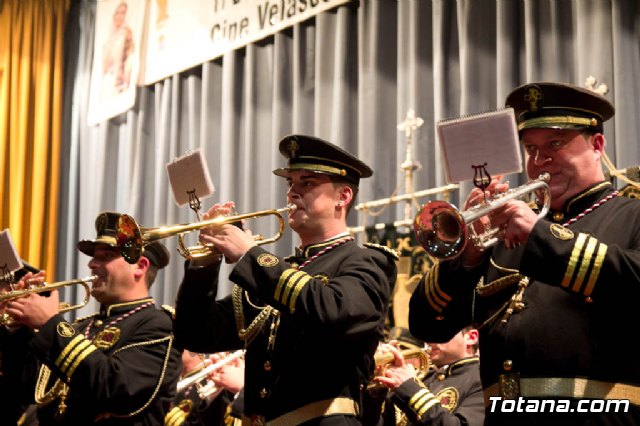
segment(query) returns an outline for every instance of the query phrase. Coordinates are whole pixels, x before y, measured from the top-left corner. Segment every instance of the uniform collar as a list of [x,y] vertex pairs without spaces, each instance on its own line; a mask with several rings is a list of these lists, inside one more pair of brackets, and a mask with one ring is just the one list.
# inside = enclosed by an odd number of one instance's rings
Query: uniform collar
[[561,210],[550,210],[547,216],[548,219],[556,223],[563,223],[581,213],[595,203],[614,191],[612,184],[608,181],[603,181],[589,187],[580,193],[567,200]]
[[129,311],[139,306],[150,302],[155,303],[152,298],[145,298],[132,301],[123,302],[109,305],[101,305],[100,310],[100,317],[108,317]]
[[479,357],[477,356],[471,356],[473,357],[465,358],[461,359],[445,367],[445,372],[446,376],[450,376],[453,374],[454,370],[456,370],[463,366],[479,362]]
[[333,237],[329,239],[319,243],[309,245],[305,247],[296,247],[296,251],[295,256],[299,258],[307,258],[314,255],[318,253],[324,249],[328,246],[338,241],[349,237],[350,236],[348,232],[344,232]]

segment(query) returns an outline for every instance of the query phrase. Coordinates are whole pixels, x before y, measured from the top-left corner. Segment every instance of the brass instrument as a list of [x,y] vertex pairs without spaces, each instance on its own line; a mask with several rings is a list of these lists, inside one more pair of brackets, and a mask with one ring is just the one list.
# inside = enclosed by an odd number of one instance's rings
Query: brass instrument
[[[60,302],[60,313],[62,313],[81,308],[88,304],[90,297],[91,290],[88,283],[97,279],[96,274],[82,279],[78,279],[49,283],[44,282],[40,285],[34,286],[24,289],[11,291],[0,295],[0,304],[33,294],[47,292],[69,286],[78,285],[82,285],[85,290],[85,299],[80,303],[73,305],[67,302]],[[0,326],[9,326],[14,323],[14,319],[7,313],[2,313],[0,316]]]
[[205,256],[215,252],[214,248],[207,245],[200,245],[192,247],[186,247],[182,240],[184,234],[192,231],[199,230],[208,226],[215,225],[229,224],[251,218],[273,215],[277,217],[279,222],[279,230],[272,238],[265,238],[260,235],[254,235],[258,245],[268,244],[276,241],[282,237],[285,223],[283,213],[291,214],[297,207],[293,204],[288,204],[285,208],[266,210],[245,214],[226,216],[220,216],[200,222],[153,228],[140,227],[132,217],[125,214],[121,215],[118,221],[116,240],[122,256],[128,263],[135,263],[143,253],[145,246],[157,240],[174,236],[179,236],[179,246],[181,255],[189,259]]
[[472,225],[476,221],[502,206],[511,200],[519,198],[538,190],[543,191],[542,207],[538,215],[540,219],[548,213],[550,202],[550,193],[548,183],[550,179],[550,174],[545,172],[536,179],[514,189],[502,193],[496,194],[485,203],[472,207],[462,213],[452,204],[439,200],[430,202],[422,206],[414,221],[414,231],[417,241],[431,256],[441,259],[450,259],[458,256],[464,249],[469,239],[480,249],[484,250],[496,244],[502,237],[504,230],[500,228],[485,226],[485,232],[478,235]]
[[[217,390],[215,383],[207,378],[211,373],[238,358],[244,356],[246,350],[237,350],[219,361],[203,368],[196,373],[184,378],[177,383],[177,392],[182,392],[191,385],[196,384],[198,394],[201,399],[205,399],[218,391]],[[205,385],[198,385],[203,379],[207,379]]]
[[[424,379],[432,366],[429,356],[429,348],[412,347],[404,349],[398,348],[405,361],[416,360],[420,362],[416,368],[417,374],[417,378],[420,380]],[[384,370],[395,361],[395,357],[393,353],[389,352],[379,353],[374,354],[375,368],[374,376],[380,376],[384,375]],[[372,380],[367,387],[369,389],[379,388],[384,386]]]
[[[428,348],[422,348],[416,347],[414,348],[400,349],[401,354],[405,360],[411,360],[415,359],[420,361],[419,371],[430,369],[430,360],[428,354]],[[382,370],[395,361],[394,353],[388,352],[386,353],[376,353],[374,356],[376,366],[376,370]]]

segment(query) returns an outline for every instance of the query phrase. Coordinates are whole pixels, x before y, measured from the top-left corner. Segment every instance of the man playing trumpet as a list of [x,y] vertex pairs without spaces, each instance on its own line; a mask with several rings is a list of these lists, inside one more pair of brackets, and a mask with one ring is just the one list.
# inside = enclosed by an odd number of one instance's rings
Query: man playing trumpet
[[36,385],[35,394],[40,424],[53,425],[85,425],[97,422],[106,425],[162,425],[166,410],[175,393],[180,365],[180,355],[173,345],[171,314],[157,308],[148,291],[159,270],[168,264],[169,254],[162,244],[155,242],[147,246],[143,254],[135,264],[129,264],[121,256],[116,246],[116,224],[119,214],[107,212],[99,215],[96,220],[97,239],[79,241],[78,250],[92,257],[88,266],[96,277],[90,292],[101,305],[98,313],[69,323],[60,314],[58,291],[54,289],[49,297],[33,293],[10,302],[5,310],[17,323],[38,331],[28,342],[29,347],[42,364]]
[[471,327],[465,327],[448,342],[428,344],[430,368],[423,372],[417,371],[424,366],[414,365],[414,360],[404,356],[407,347],[419,348],[424,345],[406,331],[396,340],[380,345],[377,353],[392,355],[391,362],[380,369],[374,381],[390,392],[382,392],[374,387],[369,390],[365,412],[365,425],[377,426],[416,425],[457,425],[482,426],[484,418],[484,404],[479,372],[479,360],[477,355],[478,341],[478,331]]
[[[524,201],[511,200],[493,213],[491,223],[504,229],[504,242],[484,252],[470,243],[458,258],[443,262],[431,269],[412,295],[409,312],[411,334],[426,341],[440,342],[449,340],[463,325],[472,323],[480,329],[481,374],[487,408],[486,424],[529,425],[552,424],[637,424],[640,418],[640,369],[634,368],[640,355],[638,347],[623,344],[630,338],[624,324],[637,323],[637,301],[640,297],[640,202],[618,195],[610,182],[604,178],[601,161],[605,151],[604,122],[614,115],[614,107],[604,96],[570,84],[539,82],[516,87],[507,97],[506,104],[514,108],[522,147],[526,153],[526,170],[530,179],[549,172],[550,210],[546,218],[539,218]],[[476,188],[470,193],[467,204],[471,205],[485,196]],[[488,189],[489,196],[505,187],[495,178]]]
[[[165,417],[165,426],[214,426],[234,423],[234,417],[240,417],[240,413],[233,413],[232,406],[236,396],[244,386],[244,360],[240,357],[233,357],[226,353],[213,354],[208,358],[201,354],[194,353],[185,349],[182,354],[182,374],[172,408]],[[218,364],[220,367],[201,376],[212,364]],[[186,381],[187,385],[181,386]]]
[[[359,247],[348,233],[346,219],[356,195],[360,178],[368,178],[373,172],[369,167],[351,154],[330,143],[311,136],[293,135],[280,140],[280,151],[288,161],[288,165],[273,172],[287,180],[287,200],[297,208],[288,218],[289,225],[301,239],[295,255],[283,260],[258,246],[251,234],[229,224],[204,229],[200,236],[206,243],[212,243],[228,262],[236,263],[230,276],[235,285],[230,296],[216,300],[219,260],[205,267],[188,266],[177,299],[175,331],[178,344],[198,352],[213,352],[246,348],[244,403],[244,422],[258,426],[270,422],[277,424],[359,424],[361,387],[367,386],[373,372],[375,347],[383,335],[384,321],[396,272],[394,252],[378,247]],[[213,214],[222,206],[214,206],[209,213]]]
[[[32,398],[38,367],[38,362],[28,347],[28,341],[33,337],[33,332],[27,328],[15,325],[0,326],[0,399],[3,403],[2,417],[0,421],[0,425],[15,425],[28,406]],[[17,290],[21,290],[28,285],[36,285],[44,280],[44,272],[39,270],[23,262],[25,266],[9,276],[4,280],[0,280],[0,295],[7,295]],[[0,303],[0,317],[8,322],[10,318],[6,312],[7,301]]]

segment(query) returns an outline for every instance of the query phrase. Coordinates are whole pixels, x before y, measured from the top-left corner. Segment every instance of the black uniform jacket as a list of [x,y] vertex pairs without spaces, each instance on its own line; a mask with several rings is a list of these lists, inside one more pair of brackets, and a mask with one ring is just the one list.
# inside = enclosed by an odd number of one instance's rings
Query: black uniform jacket
[[245,414],[263,416],[269,420],[313,402],[339,397],[348,397],[359,403],[361,385],[368,383],[374,368],[373,354],[381,338],[392,286],[395,281],[396,269],[394,256],[382,249],[364,248],[349,240],[325,252],[299,270],[292,268],[292,264],[302,265],[303,261],[333,244],[335,239],[305,248],[297,258],[289,258],[290,264],[258,247],[251,248],[234,267],[229,279],[245,290],[241,302],[244,317],[238,325],[234,316],[233,296],[216,301],[218,266],[187,270],[178,295],[175,329],[177,344],[197,352],[216,352],[242,348],[246,343],[239,338],[239,329],[248,328],[260,310],[255,307],[267,304],[280,311],[279,319],[271,315],[254,339],[249,339],[245,359],[245,378],[244,401]]
[[407,424],[428,425],[458,425],[481,426],[484,420],[484,401],[480,379],[478,357],[473,357],[460,360],[440,370],[432,369],[422,382],[418,380],[408,380],[395,390],[390,399],[390,403],[385,405],[384,425],[395,426],[398,419],[395,404],[406,417]]
[[0,400],[3,408],[0,413],[0,426],[15,426],[17,421],[27,408],[29,404],[33,402],[33,392],[38,369],[38,362],[28,348],[28,341],[32,338],[33,332],[24,326],[16,329],[10,329],[6,327],[0,327]]
[[484,389],[497,383],[502,373],[519,374],[521,378],[581,378],[640,386],[640,368],[635,367],[640,356],[640,347],[629,343],[631,338],[628,325],[638,323],[638,301],[640,297],[640,206],[639,200],[618,196],[607,199],[614,192],[608,181],[593,186],[568,201],[562,212],[553,212],[536,223],[527,241],[517,248],[510,251],[501,243],[488,251],[483,264],[468,271],[457,259],[440,263],[432,268],[414,292],[410,302],[409,320],[411,333],[426,341],[445,342],[467,324],[474,322],[480,329],[481,376]]
[[[42,394],[51,394],[51,401],[40,406],[38,413],[40,424],[81,425],[93,424],[108,425],[161,425],[174,396],[181,366],[180,353],[173,344],[172,319],[168,312],[156,308],[151,298],[107,306],[103,306],[98,314],[79,320],[72,325],[66,322],[62,316],[56,315],[45,324],[30,342],[30,346],[36,355],[45,365],[41,369],[39,382],[36,387],[46,384]],[[62,383],[68,384],[69,390],[64,402],[66,408],[62,415],[57,415],[62,399],[56,389],[60,389]],[[48,383],[43,378],[50,372]]]

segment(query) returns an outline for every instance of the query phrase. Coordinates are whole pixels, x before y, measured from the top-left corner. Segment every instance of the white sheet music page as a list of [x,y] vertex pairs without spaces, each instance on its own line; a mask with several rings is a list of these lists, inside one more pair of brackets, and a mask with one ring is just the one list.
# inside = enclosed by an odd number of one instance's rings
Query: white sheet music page
[[475,168],[484,166],[486,170],[491,176],[522,172],[522,161],[517,128],[513,108],[507,108],[499,110],[465,116],[453,119],[443,120],[437,123],[437,133],[445,166],[446,179],[448,183],[457,183],[474,179]]
[[200,150],[198,149],[191,153],[185,155],[167,164],[167,171],[175,202],[179,207],[189,203],[190,199],[190,192],[200,199],[206,198],[215,192],[215,188],[212,181],[207,164]]
[[23,267],[22,261],[18,254],[11,237],[9,229],[7,228],[0,232],[0,272],[4,271],[9,272],[14,272]]

